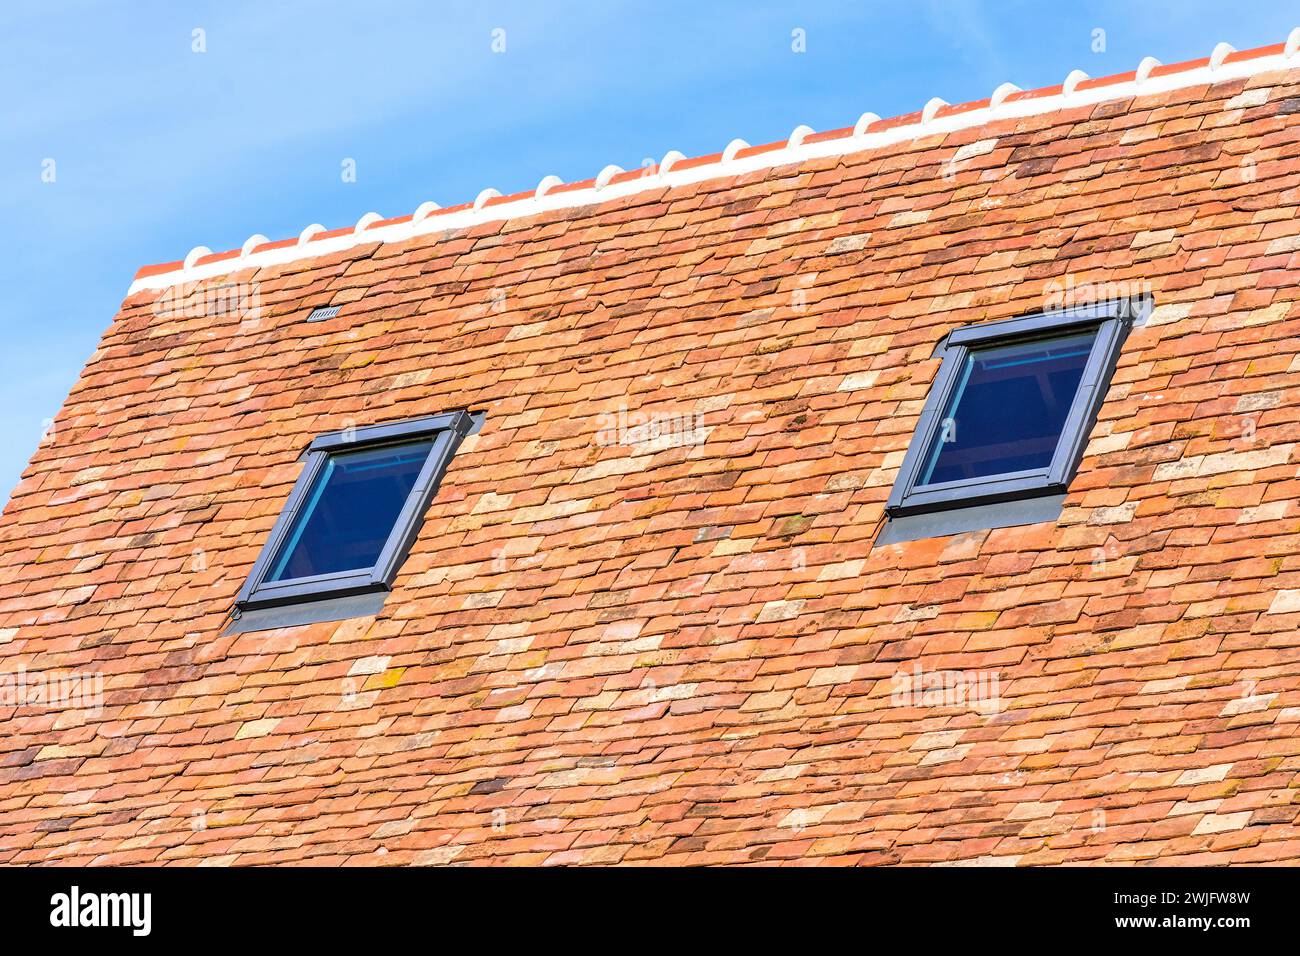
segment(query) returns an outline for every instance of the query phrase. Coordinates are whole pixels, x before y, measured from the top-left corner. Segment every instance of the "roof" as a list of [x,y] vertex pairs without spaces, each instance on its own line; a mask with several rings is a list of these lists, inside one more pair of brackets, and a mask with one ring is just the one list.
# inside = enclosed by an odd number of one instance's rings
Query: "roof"
[[[1275,58],[1270,69],[1015,116],[862,148],[637,190],[605,200],[303,255],[128,295],[0,518],[0,650],[6,675],[102,678],[102,707],[0,706],[0,863],[828,863],[1295,862],[1300,749],[1300,311],[1297,307],[1300,72]],[[872,547],[886,499],[937,366],[933,347],[951,328],[1118,290],[1151,291],[1157,308],[1128,338],[1060,521]],[[299,452],[325,431],[464,408],[487,410],[482,429],[462,444],[379,617],[227,635],[226,616],[300,469]],[[689,422],[691,441],[627,442],[617,429],[647,420]],[[303,321],[318,305],[341,305],[337,318]]]

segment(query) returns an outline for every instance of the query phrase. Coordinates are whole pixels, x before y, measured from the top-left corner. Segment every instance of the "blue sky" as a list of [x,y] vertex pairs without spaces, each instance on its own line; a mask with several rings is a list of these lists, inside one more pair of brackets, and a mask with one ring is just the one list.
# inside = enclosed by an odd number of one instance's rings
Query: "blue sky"
[[[1145,54],[1170,62],[1208,54],[1220,39],[1242,49],[1280,41],[1295,24],[1283,4],[1261,0],[1061,3],[963,0],[853,2],[453,3],[431,2],[99,2],[7,0],[0,8],[0,253],[0,329],[0,501],[4,501],[142,264],[181,258],[193,245],[230,249],[257,231],[275,239],[296,235],[306,224],[349,225],[367,211],[401,215],[428,198],[449,206],[492,186],[506,193],[533,186],[548,172],[568,181],[593,175],[609,162],[629,168],[674,148],[688,155],[717,151],[737,135],[754,144],[783,138],[801,122],[820,130],[852,124],[866,109],[887,116],[917,109],[933,95],[955,102],[983,97],[1005,80],[1026,88],[1059,82],[1074,67],[1096,76],[1132,69]],[[504,30],[505,52],[493,52],[493,30]],[[356,182],[342,181],[346,159],[355,161]],[[195,29],[202,29],[207,52],[193,52]],[[794,30],[803,30],[805,53],[792,50]],[[1093,52],[1097,29],[1105,31],[1105,51]],[[53,158],[55,182],[41,179]]]

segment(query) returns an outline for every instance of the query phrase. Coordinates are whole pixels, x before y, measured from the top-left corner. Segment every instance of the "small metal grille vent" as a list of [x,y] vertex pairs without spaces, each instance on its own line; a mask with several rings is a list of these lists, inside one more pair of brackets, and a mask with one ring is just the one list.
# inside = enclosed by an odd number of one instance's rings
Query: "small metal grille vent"
[[307,320],[313,322],[321,321],[331,319],[337,316],[341,309],[341,305],[332,305],[334,306],[320,307],[316,308],[308,315]]

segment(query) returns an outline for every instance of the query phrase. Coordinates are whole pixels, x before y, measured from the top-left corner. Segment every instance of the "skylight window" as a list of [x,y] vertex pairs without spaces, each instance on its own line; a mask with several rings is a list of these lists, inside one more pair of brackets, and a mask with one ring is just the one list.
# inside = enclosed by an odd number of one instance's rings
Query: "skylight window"
[[1050,464],[1096,337],[1096,329],[1079,335],[968,350],[918,482],[920,487],[1046,467]]
[[312,487],[306,506],[296,515],[290,531],[272,563],[267,581],[276,582],[373,567],[433,447],[429,440],[337,454],[328,456]]
[[1076,470],[1131,321],[1143,302],[1136,299],[960,328],[950,334],[941,349],[943,360],[886,508],[890,522],[878,543],[1045,519],[1050,503],[1026,504],[1030,499],[1054,499],[1058,506]]
[[307,451],[304,467],[236,603],[241,612],[387,592],[414,539],[453,452],[474,422],[467,412],[458,412],[434,417],[332,433],[315,439]]

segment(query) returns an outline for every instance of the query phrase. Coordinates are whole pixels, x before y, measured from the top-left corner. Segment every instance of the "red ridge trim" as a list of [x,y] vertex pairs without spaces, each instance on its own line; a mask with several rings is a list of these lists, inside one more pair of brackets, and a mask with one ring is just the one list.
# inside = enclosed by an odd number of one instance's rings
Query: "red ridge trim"
[[499,205],[531,198],[535,195],[535,190],[528,190],[512,194],[493,197],[485,201],[484,207]]
[[986,98],[981,100],[971,101],[959,104],[950,104],[943,107],[936,111],[934,119],[943,118],[958,115],[972,111],[989,108],[991,100]]
[[734,157],[735,159],[747,158],[764,154],[785,148],[789,140],[746,147],[737,151]]
[[139,279],[161,274],[168,272],[181,270],[184,266],[184,260],[176,260],[176,261],[147,265],[140,267],[135,274],[135,278]]
[[808,144],[832,141],[845,138],[849,138],[853,135],[854,127],[850,126],[837,129],[813,133],[808,135],[803,142]]
[[658,170],[658,164],[653,164],[643,167],[639,167],[614,175],[609,181],[610,185],[617,184],[647,177],[655,174]]
[[687,158],[679,161],[672,167],[672,171],[696,168],[707,165],[721,163],[722,154],[720,152],[700,156]]
[[1024,90],[1013,93],[1006,97],[1005,102],[1011,102],[1043,98],[1063,94],[1063,83],[1058,85],[1029,90]]
[[922,119],[922,111],[918,111],[910,113],[882,119],[874,123],[867,129],[871,132],[879,132],[891,129],[919,124]]
[[307,242],[315,242],[343,236],[353,233],[356,225],[349,227],[342,227],[317,233],[309,238]]
[[200,257],[193,263],[197,266],[237,258],[242,254],[242,249],[234,249],[221,252],[213,253]]
[[1151,71],[1150,76],[1155,77],[1170,75],[1208,66],[1210,62],[1209,57],[1204,57],[1199,59],[1184,61],[1178,63],[1156,66]]
[[594,179],[589,179],[570,183],[562,183],[552,188],[548,193],[548,195],[571,192],[594,187]]
[[1281,55],[1285,53],[1286,43],[1278,43],[1270,45],[1241,51],[1235,51],[1227,56],[1223,62],[1227,63],[1234,63],[1274,55]]
[[1098,78],[1091,78],[1080,82],[1076,88],[1078,90],[1088,90],[1128,82],[1136,81],[1136,71],[1129,72]]

